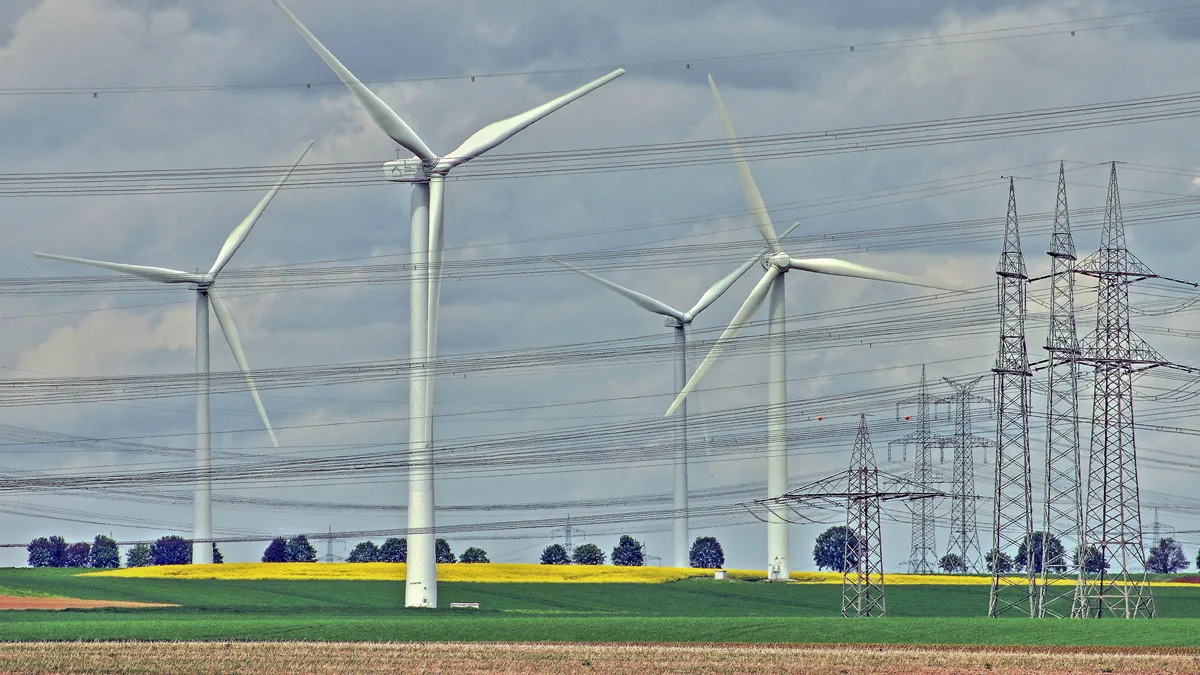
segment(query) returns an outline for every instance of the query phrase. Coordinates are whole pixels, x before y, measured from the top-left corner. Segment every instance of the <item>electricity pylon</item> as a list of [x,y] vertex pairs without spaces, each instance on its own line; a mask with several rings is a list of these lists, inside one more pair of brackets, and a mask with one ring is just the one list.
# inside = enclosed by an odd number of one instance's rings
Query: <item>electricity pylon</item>
[[1075,265],[1079,272],[1098,279],[1097,329],[1081,342],[1081,359],[1095,369],[1091,444],[1081,559],[1099,558],[1097,578],[1088,578],[1086,566],[1080,566],[1074,614],[1081,617],[1155,617],[1152,592],[1146,577],[1134,432],[1132,379],[1135,373],[1169,363],[1131,330],[1129,311],[1129,284],[1158,276],[1126,249],[1115,162],[1112,163],[1100,249]]
[[952,396],[941,399],[937,403],[952,404],[955,424],[954,435],[938,438],[941,443],[952,446],[954,450],[953,459],[950,535],[947,552],[959,556],[963,572],[978,572],[983,562],[979,541],[977,515],[976,496],[974,484],[974,448],[992,446],[991,440],[972,435],[971,403],[992,404],[990,400],[973,394],[972,390],[985,376],[980,376],[970,381],[959,383],[947,378],[942,378],[955,391]]
[[878,617],[886,616],[882,551],[881,509],[879,490],[879,475],[866,424],[866,415],[862,413],[848,473],[848,493],[859,495],[847,497],[847,531],[843,567],[842,601],[841,616]]
[[1028,555],[1032,550],[1030,538],[1032,533],[1031,464],[1029,434],[1029,409],[1032,373],[1029,363],[1024,331],[1026,311],[1028,277],[1021,250],[1015,195],[1014,180],[1010,178],[1009,199],[1003,250],[997,269],[1001,326],[998,356],[993,370],[996,396],[998,402],[992,545],[990,555],[991,588],[989,598],[988,617],[995,617],[1010,610],[1036,616],[1034,565],[1026,564],[1024,573],[1012,574],[1001,568],[1005,555],[1015,555],[1023,545]]
[[[1079,546],[1083,538],[1082,486],[1078,399],[1079,375],[1078,360],[1080,355],[1075,316],[1074,291],[1074,269],[1076,254],[1070,227],[1064,168],[1061,162],[1053,230],[1048,254],[1051,258],[1050,288],[1050,322],[1045,348],[1048,353],[1046,365],[1047,383],[1046,469],[1042,528],[1043,536],[1038,599],[1038,617],[1061,617],[1070,615],[1078,585],[1063,583],[1078,578]],[[1053,537],[1063,545],[1063,558],[1058,560],[1047,558],[1055,553],[1048,544]]]
[[[907,446],[914,445],[916,449],[913,471],[905,476],[910,480],[914,490],[921,492],[931,492],[935,478],[932,467],[932,447],[936,441],[931,431],[930,405],[936,401],[928,392],[925,367],[923,365],[918,395],[897,402],[897,414],[901,405],[916,405],[917,430],[889,443],[888,459],[891,460],[891,445],[902,445],[905,460],[907,460]],[[938,558],[936,551],[936,537],[933,500],[921,499],[911,503],[912,523],[911,559],[910,572],[916,574],[933,574]]]

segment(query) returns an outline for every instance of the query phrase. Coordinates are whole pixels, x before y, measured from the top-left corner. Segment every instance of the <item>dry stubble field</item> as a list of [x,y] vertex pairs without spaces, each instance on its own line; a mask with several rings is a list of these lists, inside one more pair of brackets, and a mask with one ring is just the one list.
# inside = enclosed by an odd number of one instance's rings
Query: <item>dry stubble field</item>
[[1171,674],[1200,672],[1200,650],[1151,650],[1087,648],[937,648],[881,646],[688,645],[479,643],[318,643],[302,642],[238,643],[144,643],[129,642],[43,643],[0,644],[0,673],[174,673],[182,675],[237,673],[385,673],[408,672],[439,673],[660,673],[788,672],[815,675],[954,673],[1024,674],[1029,673],[1088,673]]

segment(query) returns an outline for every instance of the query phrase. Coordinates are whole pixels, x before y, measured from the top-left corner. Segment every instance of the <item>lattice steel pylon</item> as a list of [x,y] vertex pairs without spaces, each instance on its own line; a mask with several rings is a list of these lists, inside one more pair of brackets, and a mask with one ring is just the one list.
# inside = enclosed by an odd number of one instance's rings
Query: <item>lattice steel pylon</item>
[[[1048,254],[1051,258],[1050,287],[1050,320],[1045,348],[1048,354],[1046,365],[1047,381],[1046,454],[1042,531],[1043,536],[1038,595],[1038,617],[1062,617],[1071,615],[1078,586],[1064,582],[1078,579],[1077,555],[1073,555],[1083,540],[1083,517],[1078,398],[1080,353],[1075,316],[1074,291],[1074,271],[1076,252],[1070,227],[1064,166],[1061,162],[1053,228]],[[1062,560],[1048,559],[1057,552],[1046,542],[1052,537],[1061,542],[1064,553]]]
[[848,473],[847,494],[856,495],[847,497],[847,513],[846,526],[853,536],[847,537],[844,556],[841,615],[845,616],[868,617],[883,617],[886,611],[884,589],[881,517],[881,499],[879,489],[879,474],[866,425],[866,415],[862,413]]
[[939,437],[939,441],[954,448],[953,460],[950,534],[947,552],[959,556],[963,567],[958,571],[974,573],[980,571],[983,560],[979,542],[976,497],[974,482],[974,448],[992,446],[991,440],[972,435],[972,403],[992,404],[990,400],[973,394],[972,390],[985,376],[980,376],[972,380],[960,383],[946,378],[942,378],[954,391],[953,395],[937,402],[952,404],[955,424],[954,435],[946,437]]
[[[932,467],[932,447],[937,442],[931,431],[930,405],[936,401],[928,392],[925,367],[922,366],[920,385],[918,395],[897,402],[897,412],[900,405],[917,405],[917,430],[889,444],[888,458],[891,459],[891,446],[898,444],[904,447],[904,458],[907,459],[907,445],[914,445],[916,449],[914,468],[907,476],[918,491],[930,492],[935,479]],[[938,558],[936,551],[936,537],[933,500],[923,499],[909,503],[913,518],[910,563],[910,574],[933,574]]]
[[1026,565],[1023,573],[1013,574],[1001,569],[1005,554],[1014,558],[1022,546],[1029,552],[1033,527],[1029,422],[1032,372],[1029,364],[1024,332],[1026,312],[1028,276],[1021,251],[1014,182],[1011,177],[1003,250],[996,271],[998,278],[998,301],[1001,323],[999,351],[993,372],[997,411],[997,424],[992,545],[990,566],[991,580],[988,616],[995,617],[1012,610],[1036,617],[1037,606],[1033,565]]
[[1100,249],[1075,265],[1077,271],[1097,279],[1098,289],[1096,331],[1080,342],[1081,359],[1095,369],[1092,428],[1081,559],[1095,552],[1101,562],[1095,578],[1088,577],[1086,566],[1080,568],[1074,615],[1082,617],[1154,617],[1155,611],[1151,589],[1146,577],[1134,432],[1132,377],[1137,370],[1168,364],[1166,360],[1131,331],[1129,311],[1129,285],[1135,281],[1158,276],[1127,250],[1114,161],[1112,165]]

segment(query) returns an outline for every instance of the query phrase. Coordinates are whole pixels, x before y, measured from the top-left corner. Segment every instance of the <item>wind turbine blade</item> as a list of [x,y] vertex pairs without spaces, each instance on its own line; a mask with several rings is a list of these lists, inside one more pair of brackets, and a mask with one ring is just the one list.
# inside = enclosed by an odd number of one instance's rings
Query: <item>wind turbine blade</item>
[[[687,312],[687,316],[694,318],[717,299],[751,267],[770,251],[766,247],[763,251],[749,259],[736,270],[717,282],[705,292],[695,306]],[[784,232],[780,239],[784,239],[799,226],[800,222],[796,221]]]
[[134,265],[92,260],[80,258],[34,252],[35,257],[83,265],[107,270],[139,277],[154,281],[168,283],[204,283],[209,280],[203,275],[158,267]]
[[708,80],[720,116],[723,122],[738,172],[747,205],[752,218],[771,251],[776,254],[782,250],[764,202],[753,178],[712,76],[709,74]]
[[359,80],[335,57],[320,43],[317,39],[288,9],[280,0],[271,0],[275,5],[292,23],[301,36],[345,84],[368,113],[378,127],[399,144],[427,162],[436,162],[437,157],[403,119]]
[[586,277],[628,299],[637,305],[651,312],[673,318],[680,321],[684,320],[684,314],[660,301],[607,280],[594,274],[560,261],[556,260],[554,262],[569,270]]
[[229,235],[212,267],[209,272],[209,276],[216,277],[232,257],[241,244],[245,241],[254,225],[277,193],[313,145],[314,141],[309,141],[296,160],[290,167],[278,180],[252,211]]
[[429,258],[427,282],[427,331],[426,356],[431,360],[436,358],[440,305],[440,291],[444,258],[444,216],[445,188],[444,175],[433,175],[430,180],[429,205],[429,239],[428,254]]
[[472,159],[494,148],[532,124],[572,102],[624,74],[624,69],[619,68],[598,79],[526,112],[489,124],[473,134],[439,162],[438,169],[447,170]]
[[713,284],[701,297],[696,304],[686,313],[689,317],[693,318],[713,303],[750,269],[754,264],[762,259],[761,252],[749,259],[732,272]]
[[269,436],[274,447],[279,447],[277,439],[269,420],[253,379],[249,366],[244,353],[236,326],[225,304],[215,289],[209,288],[208,293],[214,312],[235,360],[243,374],[245,381]]
[[772,281],[780,274],[780,270],[772,264],[768,269],[736,314],[730,324],[715,343],[713,347],[668,409],[665,416],[673,414],[690,392],[694,390],[714,362],[751,318],[763,303],[770,289]]
[[913,276],[890,272],[841,260],[829,258],[801,259],[791,258],[789,267],[793,269],[823,274],[858,278],[903,284],[950,291],[960,290],[938,284],[934,282]]
[[787,238],[794,230],[798,228],[801,223],[800,221],[794,221],[789,228],[779,237],[780,241],[781,241]]

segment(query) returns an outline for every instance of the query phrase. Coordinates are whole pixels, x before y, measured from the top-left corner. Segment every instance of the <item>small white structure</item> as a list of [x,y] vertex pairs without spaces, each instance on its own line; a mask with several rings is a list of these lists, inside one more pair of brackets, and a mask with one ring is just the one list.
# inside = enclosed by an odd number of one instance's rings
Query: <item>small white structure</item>
[[449,604],[451,608],[460,608],[479,609],[479,602],[453,602]]
[[721,580],[727,580],[727,572],[724,570],[714,570],[714,579]]

